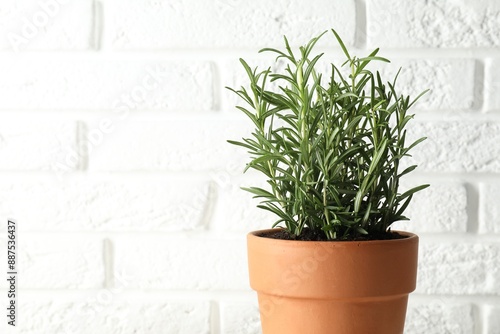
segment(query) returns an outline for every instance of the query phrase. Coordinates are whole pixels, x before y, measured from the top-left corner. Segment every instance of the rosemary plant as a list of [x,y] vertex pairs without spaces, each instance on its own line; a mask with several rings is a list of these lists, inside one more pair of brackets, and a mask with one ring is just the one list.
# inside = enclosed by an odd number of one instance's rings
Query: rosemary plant
[[[334,35],[347,59],[342,66],[349,66],[349,76],[343,75],[337,66],[331,64],[329,73],[319,73],[318,61],[324,54],[312,55],[313,49],[317,42],[326,32],[313,39],[294,54],[286,37],[284,50],[265,48],[259,52],[271,52],[277,55],[276,61],[284,60],[286,65],[283,71],[273,72],[271,68],[261,71],[251,68],[244,60],[239,59],[249,78],[249,88],[231,89],[246,103],[246,107],[236,106],[254,123],[255,129],[250,138],[227,142],[247,148],[252,158],[245,169],[252,168],[261,172],[267,177],[268,190],[257,187],[243,188],[263,200],[258,207],[273,212],[279,218],[272,227],[283,226],[292,238],[300,239],[305,232],[319,234],[323,240],[341,240],[361,238],[376,238],[389,233],[391,224],[397,221],[408,219],[403,214],[414,194],[429,185],[422,185],[401,193],[397,192],[401,178],[415,169],[416,164],[400,171],[400,162],[412,148],[426,138],[421,138],[409,145],[406,144],[406,125],[414,116],[408,114],[408,110],[426,91],[413,100],[408,96],[399,95],[396,89],[397,74],[391,82],[384,83],[379,72],[373,73],[366,67],[373,61],[390,61],[377,55],[379,49],[374,50],[365,58],[352,57],[338,34],[332,29]],[[270,82],[276,82],[280,89],[269,90]]]

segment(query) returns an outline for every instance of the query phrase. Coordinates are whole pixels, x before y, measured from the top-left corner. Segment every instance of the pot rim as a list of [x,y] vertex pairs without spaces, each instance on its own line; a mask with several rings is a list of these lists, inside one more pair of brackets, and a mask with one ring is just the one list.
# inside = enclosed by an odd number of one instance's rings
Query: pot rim
[[291,240],[279,239],[263,237],[262,234],[272,231],[278,230],[283,228],[272,228],[270,229],[255,230],[248,233],[247,236],[249,238],[257,238],[265,240],[269,240],[270,242],[283,243],[288,243],[290,246],[294,243],[302,245],[303,246],[306,242],[308,245],[312,245],[315,243],[320,244],[329,243],[342,244],[346,244],[359,243],[365,245],[373,245],[391,243],[397,243],[408,242],[409,240],[418,239],[418,235],[414,233],[405,231],[395,230],[390,231],[406,236],[405,238],[396,239],[378,240],[324,240],[320,241],[298,240]]

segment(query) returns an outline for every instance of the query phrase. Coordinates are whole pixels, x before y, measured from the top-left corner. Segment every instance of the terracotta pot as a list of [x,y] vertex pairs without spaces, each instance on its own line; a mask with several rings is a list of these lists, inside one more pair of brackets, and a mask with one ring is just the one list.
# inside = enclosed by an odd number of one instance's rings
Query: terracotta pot
[[251,287],[258,292],[259,305],[263,334],[403,334],[408,296],[416,287],[416,281],[418,250],[418,236],[410,233],[398,232],[408,237],[403,239],[368,241],[336,241],[324,242],[279,240],[259,236],[273,230],[263,230],[250,233],[247,238],[250,281]]

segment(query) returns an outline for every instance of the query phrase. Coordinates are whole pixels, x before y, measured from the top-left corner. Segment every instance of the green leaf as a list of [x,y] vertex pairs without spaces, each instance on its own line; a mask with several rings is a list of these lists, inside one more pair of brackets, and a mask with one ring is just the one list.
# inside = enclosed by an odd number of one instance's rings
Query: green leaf
[[408,109],[412,107],[414,104],[415,103],[424,95],[430,91],[430,89],[428,89],[426,90],[421,93],[414,99],[412,103],[408,105]]
[[427,139],[427,137],[423,137],[417,140],[409,146],[406,150],[407,151],[411,150],[413,148],[419,144]]
[[398,197],[398,201],[400,201],[412,195],[417,192],[429,187],[431,185],[427,184],[425,184],[413,188],[407,191],[400,196]]
[[358,233],[365,235],[369,234],[365,229],[361,227],[357,227],[356,229]]
[[256,148],[254,146],[244,143],[236,141],[231,140],[227,140],[227,142],[233,145],[244,147],[249,149],[253,151],[255,151]]
[[380,146],[376,151],[372,161],[370,165],[370,167],[368,171],[368,174],[372,174],[376,167],[378,166],[380,161],[382,157],[385,153],[386,147],[387,149],[388,140],[387,138],[383,138]]
[[372,61],[374,60],[386,62],[391,63],[389,62],[391,61],[386,58],[382,57],[368,56],[370,57],[359,58],[358,60],[362,62]]
[[331,30],[335,36],[337,40],[337,41],[342,49],[348,60],[350,60],[352,59],[346,47],[341,38],[338,34],[334,29],[331,29]]
[[311,60],[306,69],[304,73],[303,79],[306,83],[311,73],[314,69],[314,67],[319,59],[323,56],[324,53],[322,53],[318,55]]
[[411,172],[417,168],[419,166],[415,165],[413,165],[407,168],[402,172],[398,175],[398,178],[403,176]]
[[248,188],[244,187],[240,188],[255,195],[256,195],[255,198],[259,197],[270,198],[275,198],[275,196],[271,193],[261,188],[255,187],[250,187]]

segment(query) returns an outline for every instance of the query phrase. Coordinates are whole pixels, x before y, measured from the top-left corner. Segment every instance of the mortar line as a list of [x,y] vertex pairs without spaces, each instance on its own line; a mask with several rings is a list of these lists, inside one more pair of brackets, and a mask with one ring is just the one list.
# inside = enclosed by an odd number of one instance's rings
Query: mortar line
[[221,84],[221,77],[220,68],[216,62],[214,61],[210,61],[210,67],[212,71],[213,76],[212,81],[212,94],[213,102],[211,107],[211,111],[214,112],[219,112],[222,110],[221,106],[223,98],[222,99]]
[[210,334],[220,334],[221,332],[221,323],[220,308],[219,303],[215,301],[211,301],[210,304]]
[[101,1],[98,0],[94,0],[92,4],[92,11],[93,17],[92,28],[92,32],[91,36],[92,42],[91,44],[94,51],[100,51],[102,46],[102,37],[104,25],[103,10]]
[[478,59],[475,60],[474,75],[473,101],[472,109],[485,113],[485,107],[485,67],[484,60]]
[[355,0],[356,24],[356,28],[355,33],[354,44],[357,48],[362,49],[366,49],[367,41],[367,17],[366,13],[367,9],[366,8],[367,6],[365,0]]
[[482,305],[479,305],[473,302],[472,307],[472,317],[474,324],[474,329],[473,327],[474,334],[481,334],[483,333],[484,321],[485,320],[483,316],[482,315]]
[[103,254],[105,270],[105,286],[103,286],[107,289],[110,289],[114,287],[114,270],[113,272],[114,264],[114,255],[112,241],[107,238],[106,237],[103,241]]
[[466,190],[466,198],[467,206],[466,204],[467,220],[467,227],[466,232],[473,234],[477,234],[479,230],[479,193],[477,185],[472,183],[466,182],[464,186]]

